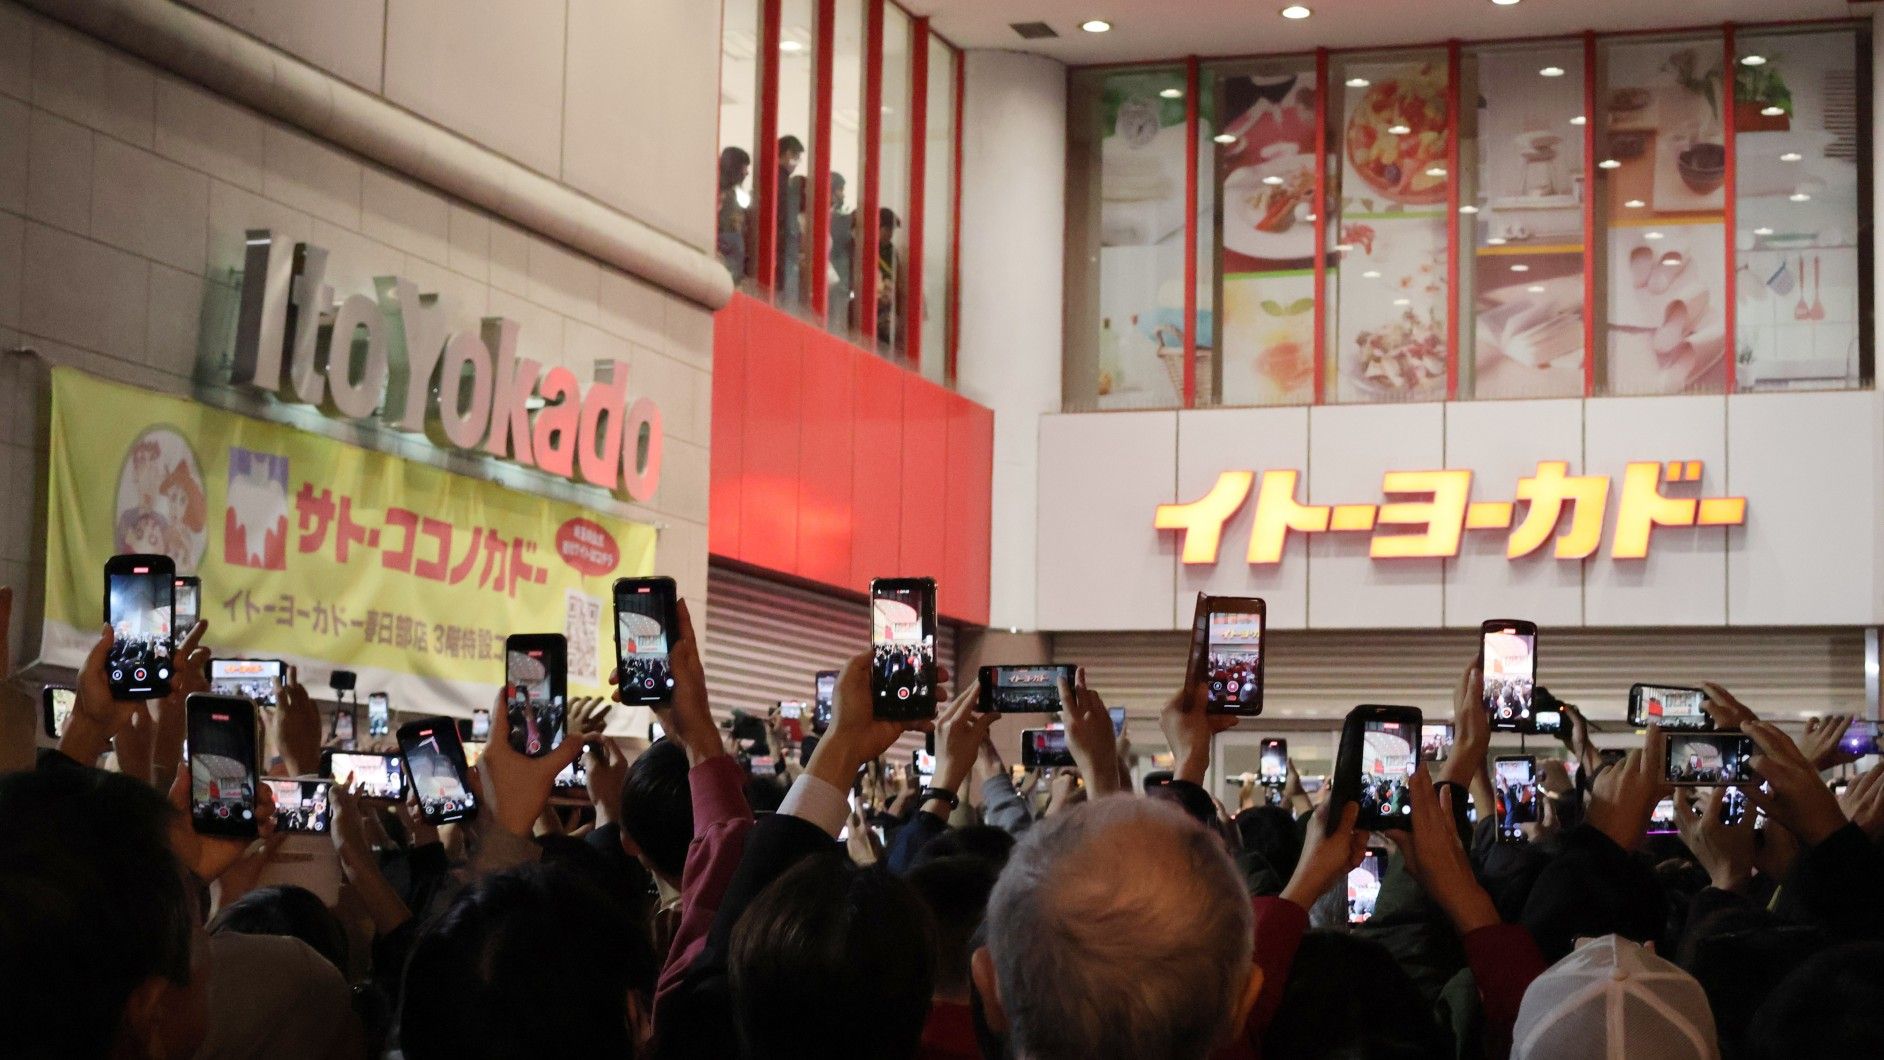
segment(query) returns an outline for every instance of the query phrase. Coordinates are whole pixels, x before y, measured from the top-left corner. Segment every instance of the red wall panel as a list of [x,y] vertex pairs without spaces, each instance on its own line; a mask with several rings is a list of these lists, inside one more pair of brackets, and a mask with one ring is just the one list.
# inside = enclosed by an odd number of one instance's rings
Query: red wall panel
[[854,435],[852,513],[856,533],[853,540],[850,587],[863,592],[872,578],[904,575],[900,562],[902,448],[905,442],[903,369],[859,350],[854,360]]
[[945,475],[949,459],[948,428],[950,394],[913,373],[901,373],[904,386],[904,435],[901,478],[902,501],[899,562],[900,572],[906,576],[928,576],[944,580],[944,538],[948,513],[945,496]]
[[852,516],[853,467],[854,357],[861,355],[846,342],[822,333],[805,338],[802,367],[803,421],[801,425],[801,473],[798,497],[798,561],[794,574],[828,584],[849,585],[852,572],[852,540],[855,527]]
[[992,411],[960,396],[950,393],[947,425],[946,506],[946,536],[943,568],[946,580],[939,591],[941,612],[947,616],[986,623],[990,604],[990,582],[993,416]]
[[[712,554],[737,556],[739,542],[745,390],[743,380],[748,342],[748,300],[737,296],[715,316],[713,346],[714,384],[711,395],[710,464],[708,547]],[[738,380],[742,385],[719,385],[719,379]]]
[[784,313],[753,302],[748,332],[750,344],[744,374],[746,389],[744,447],[742,455],[741,510],[738,559],[782,572],[796,570],[800,430],[804,415],[801,399],[801,365],[805,330]]

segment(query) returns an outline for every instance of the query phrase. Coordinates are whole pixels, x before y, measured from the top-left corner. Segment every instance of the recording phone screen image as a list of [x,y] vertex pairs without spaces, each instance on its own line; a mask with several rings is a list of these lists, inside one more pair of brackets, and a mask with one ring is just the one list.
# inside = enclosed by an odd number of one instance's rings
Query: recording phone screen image
[[361,754],[334,752],[331,757],[329,770],[332,779],[345,784],[350,776],[365,797],[390,800],[400,798],[403,790],[403,769],[400,759],[391,755]]
[[1409,780],[1417,764],[1408,726],[1403,723],[1369,720],[1363,732],[1359,801],[1361,817],[1377,814],[1384,817],[1410,815],[1411,807],[1408,791]]
[[68,688],[52,688],[50,692],[52,712],[48,736],[55,739],[63,735],[71,715],[75,707],[76,691]]
[[191,714],[188,753],[191,776],[192,815],[195,820],[206,822],[252,821],[257,779],[250,767],[255,755],[256,737],[252,713],[245,707],[241,710],[208,710]]
[[327,832],[329,822],[329,783],[319,781],[268,779],[267,783],[274,797],[276,827],[282,831],[305,832]]
[[506,671],[507,677],[506,697],[508,721],[512,744],[528,755],[541,755],[561,743],[565,706],[562,696],[554,693],[552,676],[545,653],[535,650],[507,649]]
[[935,660],[935,633],[914,589],[880,588],[872,600],[872,620],[874,644],[873,665],[876,671],[874,684],[880,697],[901,700],[929,698],[934,694],[930,682]]
[[210,689],[214,694],[244,697],[262,707],[272,708],[276,706],[279,684],[283,675],[283,664],[276,660],[234,660],[216,659],[211,661],[210,676]]
[[558,772],[553,782],[553,788],[569,791],[581,791],[587,788],[586,768],[582,758],[578,758]]
[[666,599],[658,592],[624,590],[616,593],[617,636],[621,651],[622,685],[646,695],[660,692],[673,686],[669,657],[670,633],[665,627]]
[[114,637],[108,667],[114,683],[134,687],[146,685],[154,676],[157,681],[168,681],[172,645],[173,621],[172,608],[173,576],[167,572],[155,573],[146,571],[109,574],[109,605]]
[[1260,754],[1259,775],[1264,782],[1281,782],[1287,775],[1287,758],[1285,750],[1279,746],[1269,745],[1263,747]]
[[196,580],[179,578],[175,580],[174,597],[175,601],[174,632],[175,639],[180,640],[186,636],[200,617],[200,585]]
[[1422,726],[1421,753],[1421,760],[1429,762],[1443,761],[1449,757],[1453,742],[1453,731],[1450,723],[1428,723]]
[[1495,761],[1494,778],[1500,834],[1506,838],[1518,838],[1523,834],[1520,825],[1537,823],[1539,815],[1538,792],[1535,781],[1533,764],[1527,761]]
[[1671,783],[1701,785],[1741,783],[1749,779],[1748,762],[1750,752],[1747,738],[1737,733],[1709,733],[1705,734],[1672,734],[1668,736],[1667,780]]
[[1661,800],[1653,810],[1647,831],[1649,835],[1677,834],[1677,826],[1673,798]]
[[1501,631],[1495,629],[1484,632],[1483,693],[1494,724],[1519,723],[1530,719],[1535,671],[1534,636],[1526,632]]
[[1057,685],[1063,671],[1057,666],[1015,666],[996,668],[993,689],[994,702],[983,707],[999,712],[1051,712],[1061,710],[1062,704]]
[[1644,724],[1657,724],[1668,729],[1708,727],[1711,719],[1705,711],[1706,693],[1698,689],[1667,687],[1645,685],[1640,688],[1640,721]]
[[1347,898],[1348,920],[1351,925],[1365,923],[1374,913],[1382,885],[1385,869],[1385,860],[1379,851],[1370,849],[1366,852],[1360,865],[1349,871],[1347,879]]
[[1260,690],[1263,617],[1259,614],[1212,612],[1208,619],[1206,667],[1210,698],[1213,703],[1237,706],[1255,702]]
[[436,735],[426,735],[406,748],[406,756],[411,772],[411,781],[424,813],[434,816],[458,812],[476,806],[476,796],[466,789],[451,757],[439,744]]

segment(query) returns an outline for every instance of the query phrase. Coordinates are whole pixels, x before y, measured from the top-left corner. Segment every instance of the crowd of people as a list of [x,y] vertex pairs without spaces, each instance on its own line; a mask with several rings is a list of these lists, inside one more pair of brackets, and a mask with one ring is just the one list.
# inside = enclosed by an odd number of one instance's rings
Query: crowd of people
[[[412,801],[370,799],[338,778],[330,793],[332,853],[347,881],[336,907],[295,886],[260,886],[282,837],[239,840],[200,834],[188,822],[182,701],[202,686],[208,624],[184,638],[174,693],[151,703],[113,700],[105,673],[107,628],[78,676],[77,705],[56,747],[0,779],[0,1054],[29,1057],[514,1057],[553,1049],[622,1057],[1771,1057],[1868,1055],[1884,1035],[1884,914],[1874,902],[1884,825],[1884,767],[1830,788],[1846,718],[1809,726],[1796,740],[1720,687],[1708,686],[1709,715],[1757,745],[1745,814],[1729,818],[1726,789],[1667,789],[1662,732],[1615,761],[1598,752],[1572,706],[1527,843],[1498,842],[1495,792],[1479,674],[1469,668],[1457,688],[1452,751],[1379,800],[1407,808],[1384,858],[1355,826],[1359,808],[1304,789],[1291,763],[1279,806],[1246,785],[1239,807],[1223,807],[1203,787],[1215,738],[1236,720],[1207,712],[1202,689],[1175,689],[1159,720],[1173,763],[1134,792],[1129,758],[1101,696],[1081,679],[1062,689],[1064,731],[1076,768],[1016,778],[993,744],[973,686],[945,702],[933,722],[882,721],[871,710],[871,654],[855,656],[839,676],[830,723],[801,759],[776,717],[763,719],[773,765],[762,769],[712,713],[698,643],[683,601],[673,652],[674,698],[656,710],[666,735],[643,748],[602,736],[606,708],[571,705],[570,738],[538,758],[491,739],[472,772],[478,815],[434,827]],[[308,692],[291,678],[265,723],[272,775],[316,773],[323,727]],[[933,731],[936,772],[927,787],[884,757],[909,728]],[[589,806],[552,805],[553,778],[582,756]],[[1365,862],[1382,870],[1362,924],[1350,924],[1350,873]],[[7,711],[31,710],[36,694],[1,660]],[[1673,796],[1678,836],[1646,836],[1655,806]],[[0,589],[0,645],[13,597]]]

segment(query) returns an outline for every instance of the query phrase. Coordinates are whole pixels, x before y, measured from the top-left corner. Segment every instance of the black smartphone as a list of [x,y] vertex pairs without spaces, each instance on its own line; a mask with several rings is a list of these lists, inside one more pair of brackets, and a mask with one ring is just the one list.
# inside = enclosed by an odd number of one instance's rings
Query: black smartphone
[[1287,739],[1275,738],[1262,739],[1259,762],[1259,782],[1265,784],[1278,785],[1286,783],[1288,755]]
[[285,675],[285,665],[281,660],[263,659],[211,659],[209,676],[210,691],[220,695],[240,696],[250,700],[260,707],[271,708],[278,706],[278,692]]
[[368,702],[368,737],[386,736],[390,734],[390,714],[389,695],[384,692],[369,693]]
[[1531,727],[1536,666],[1536,625],[1526,620],[1495,619],[1482,623],[1480,663],[1483,686],[1483,699],[1493,731],[1529,732]]
[[1127,716],[1126,709],[1121,707],[1108,708],[1108,714],[1114,729],[1115,738],[1122,736],[1125,727]]
[[1879,754],[1879,727],[1877,722],[1859,719],[1853,722],[1840,741],[1839,746],[1842,751],[1861,757]]
[[1331,818],[1350,801],[1360,805],[1356,828],[1365,831],[1410,827],[1406,818],[1412,814],[1408,786],[1420,759],[1422,714],[1417,707],[1364,705],[1355,707],[1345,718],[1333,780]]
[[586,768],[583,757],[579,756],[561,770],[553,779],[553,793],[560,797],[567,798],[578,797],[587,799]]
[[1705,691],[1697,688],[1660,684],[1636,683],[1630,688],[1628,720],[1633,727],[1644,728],[1654,723],[1667,730],[1714,731],[1714,718],[1703,709],[1707,698]]
[[1493,778],[1498,813],[1497,840],[1506,843],[1522,843],[1528,841],[1520,826],[1537,823],[1540,815],[1536,757],[1527,756],[1499,756],[1495,758]]
[[1748,762],[1757,749],[1750,737],[1738,732],[1675,732],[1667,735],[1664,782],[1677,786],[1714,786],[1750,783],[1757,781]]
[[813,732],[822,735],[828,728],[832,718],[832,709],[836,684],[840,673],[834,670],[818,671],[815,678],[813,711],[811,720]]
[[1728,825],[1737,825],[1743,821],[1749,805],[1745,791],[1740,788],[1727,788],[1722,802],[1723,822]]
[[173,644],[180,646],[200,617],[200,579],[195,576],[177,576],[174,580],[175,615],[173,622]]
[[489,740],[491,716],[489,709],[479,708],[474,711],[471,721],[471,739],[481,741]]
[[1436,762],[1448,759],[1454,743],[1453,725],[1449,722],[1423,723],[1422,730],[1421,761]]
[[332,781],[328,780],[299,778],[291,779],[269,778],[265,780],[274,797],[274,819],[277,832],[300,834],[329,834],[331,821],[330,794]]
[[1388,851],[1383,848],[1370,846],[1366,850],[1360,864],[1349,872],[1347,882],[1347,895],[1348,921],[1352,926],[1366,923],[1374,913],[1388,863]]
[[1261,598],[1216,596],[1199,593],[1195,607],[1192,644],[1187,667],[1186,689],[1204,686],[1207,691],[1207,711],[1242,716],[1259,716],[1263,708],[1263,644],[1266,622],[1266,604]]
[[564,634],[512,634],[505,639],[506,665],[504,695],[506,705],[508,738],[513,748],[528,757],[542,757],[561,743],[566,717],[566,676],[567,646]]
[[672,700],[674,682],[669,655],[678,632],[677,591],[673,578],[672,577],[619,578],[613,584],[616,657],[622,703],[639,705],[662,704]]
[[876,717],[893,720],[914,720],[932,718],[936,715],[936,584],[932,578],[883,578],[871,582],[872,661],[871,674],[873,712]]
[[354,710],[348,707],[340,706],[335,709],[333,716],[332,739],[338,742],[350,744],[356,739],[356,720]]
[[195,692],[186,698],[187,757],[191,783],[191,815],[193,829],[200,834],[251,839],[259,834],[255,803],[259,776],[258,726],[255,706],[246,698]]
[[919,749],[912,753],[912,767],[917,776],[920,785],[926,787],[932,784],[936,765],[934,753],[927,749]]
[[111,556],[105,567],[105,619],[115,633],[107,665],[107,676],[113,697],[122,700],[151,699],[167,697],[171,688],[172,644],[175,609],[175,574],[173,562],[166,556],[141,554]]
[[1070,665],[1031,665],[1027,666],[988,666],[980,668],[978,709],[985,712],[1006,713],[1054,713],[1064,709],[1059,687],[1063,680],[1070,689],[1077,677],[1077,667]]
[[1537,685],[1534,689],[1530,725],[1525,731],[1532,734],[1555,736],[1560,732],[1563,724],[1562,703],[1547,688]]
[[1066,732],[1061,729],[1026,730],[1022,734],[1021,759],[1022,765],[1027,768],[1072,767],[1076,764],[1067,742]]
[[402,798],[404,786],[404,761],[397,754],[371,754],[332,750],[323,753],[322,773],[324,777],[345,784],[351,779],[352,784],[360,788],[365,797],[377,799],[396,800]]
[[1667,798],[1660,801],[1652,812],[1646,832],[1647,835],[1665,835],[1678,833],[1673,798]]
[[397,739],[406,770],[426,821],[436,824],[468,819],[476,815],[478,799],[466,783],[467,763],[455,724],[450,718],[436,717],[405,724],[397,730]]
[[45,686],[42,691],[42,722],[44,731],[50,739],[59,740],[75,707],[76,693],[74,689],[62,686]]

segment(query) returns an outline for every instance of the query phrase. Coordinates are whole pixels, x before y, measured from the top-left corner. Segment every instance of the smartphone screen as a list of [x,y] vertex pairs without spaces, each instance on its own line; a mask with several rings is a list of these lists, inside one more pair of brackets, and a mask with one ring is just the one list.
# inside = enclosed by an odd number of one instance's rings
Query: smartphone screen
[[912,762],[921,785],[926,787],[932,783],[936,765],[934,754],[925,748],[916,750],[912,757]]
[[1741,788],[1728,788],[1725,793],[1722,804],[1724,823],[1728,825],[1736,825],[1743,821],[1748,808],[1747,796]]
[[812,711],[809,705],[801,701],[779,701],[778,706],[780,726],[786,739],[793,743],[803,743],[807,717]]
[[350,742],[355,740],[355,716],[353,710],[342,707],[335,710],[333,717],[333,740],[344,742]]
[[1433,722],[1422,725],[1422,737],[1421,760],[1428,762],[1444,761],[1449,758],[1454,739],[1453,727],[1451,722]]
[[212,659],[210,666],[210,691],[218,695],[241,696],[264,708],[276,708],[279,685],[285,675],[285,664],[278,660],[254,659]]
[[1207,711],[1249,716],[1260,715],[1263,705],[1263,641],[1266,619],[1266,604],[1259,598],[1216,597],[1200,593],[1194,620],[1192,653],[1188,676],[1193,686],[1200,682],[1207,690]]
[[1534,623],[1516,620],[1490,620],[1481,626],[1481,666],[1484,702],[1494,731],[1528,731],[1532,724],[1533,693],[1536,669],[1536,627]]
[[587,791],[586,769],[583,758],[579,756],[557,774],[553,781],[553,787],[558,795],[566,797],[574,795],[586,795]]
[[1262,740],[1260,755],[1259,780],[1265,784],[1281,784],[1286,781],[1288,753],[1286,740],[1278,738]]
[[1536,758],[1532,756],[1500,756],[1495,759],[1493,776],[1498,818],[1498,841],[1520,843],[1526,841],[1522,824],[1535,824],[1539,819],[1539,814]]
[[1749,783],[1754,779],[1748,762],[1755,750],[1752,740],[1742,733],[1714,733],[1676,732],[1667,735],[1665,781],[1676,786],[1711,786]]
[[118,699],[150,699],[168,696],[170,689],[175,583],[174,567],[170,558],[154,555],[118,555],[108,560],[105,571],[105,617],[115,634],[107,665],[107,675],[113,696]]
[[1061,729],[1026,730],[1022,735],[1022,764],[1027,768],[1072,767],[1075,763],[1067,744],[1065,731]]
[[874,714],[881,718],[897,720],[932,718],[936,711],[935,681],[936,593],[934,580],[926,578],[875,579],[871,584],[873,665],[871,670]]
[[1533,711],[1528,732],[1539,735],[1557,735],[1562,728],[1563,718],[1560,702],[1543,687],[1534,688]]
[[330,809],[329,796],[332,781],[320,780],[270,778],[265,780],[274,797],[274,820],[277,831],[298,834],[327,834],[330,829]]
[[1108,709],[1108,714],[1113,724],[1115,738],[1123,735],[1127,716],[1125,707],[1113,707]]
[[562,634],[513,634],[506,639],[506,673],[504,694],[507,708],[508,737],[513,748],[526,756],[541,757],[561,743],[565,721],[566,697],[566,640]]
[[179,645],[192,629],[200,617],[200,578],[193,576],[179,576],[174,579],[175,618],[173,624],[173,643]]
[[835,688],[839,675],[838,671],[827,670],[818,672],[815,677],[812,725],[814,733],[823,734],[831,722]]
[[1675,816],[1674,803],[1672,797],[1660,801],[1652,812],[1646,835],[1657,835],[1676,834],[1678,830]]
[[1841,737],[1839,746],[1841,750],[1860,757],[1879,754],[1878,743],[1879,728],[1877,722],[1858,720],[1853,722],[1843,737]]
[[1064,709],[1059,689],[1062,680],[1071,687],[1076,678],[1076,667],[1069,665],[983,666],[979,672],[980,690],[978,710],[1000,713],[1054,713]]
[[394,800],[402,797],[404,782],[403,760],[395,754],[369,754],[330,750],[325,757],[324,773],[327,778],[345,784],[350,780],[367,798]]
[[474,711],[472,718],[472,738],[476,740],[488,740],[490,731],[490,713],[488,709],[479,708]]
[[193,829],[198,833],[234,837],[255,837],[259,831],[254,809],[258,777],[257,720],[253,704],[243,698],[197,693],[186,698],[187,753],[191,783],[191,812]]
[[1629,704],[1629,723],[1639,729],[1654,724],[1669,730],[1712,731],[1714,727],[1713,717],[1705,711],[1706,693],[1698,688],[1639,683],[1631,686]]
[[443,823],[475,816],[478,796],[468,789],[465,780],[467,765],[455,725],[449,718],[433,718],[404,725],[398,731],[398,741],[412,786],[426,820],[433,823]]
[[1344,723],[1334,791],[1337,807],[1353,800],[1360,806],[1356,829],[1371,831],[1407,827],[1406,817],[1412,813],[1407,785],[1417,766],[1421,735],[1421,715],[1417,708],[1363,705],[1352,710]]
[[1349,872],[1347,883],[1348,922],[1352,925],[1362,924],[1369,920],[1374,913],[1387,865],[1388,853],[1385,849],[1368,847],[1360,864]]
[[368,700],[368,737],[384,736],[390,734],[390,711],[388,694],[383,692],[370,693]]
[[677,592],[674,580],[667,577],[619,578],[613,585],[617,656],[622,702],[632,704],[653,704],[670,702],[675,684],[668,656],[678,629]]
[[61,686],[45,686],[42,691],[42,723],[46,736],[57,741],[62,735],[75,706],[76,694],[74,689]]

